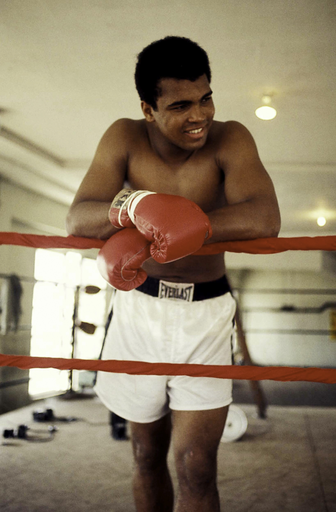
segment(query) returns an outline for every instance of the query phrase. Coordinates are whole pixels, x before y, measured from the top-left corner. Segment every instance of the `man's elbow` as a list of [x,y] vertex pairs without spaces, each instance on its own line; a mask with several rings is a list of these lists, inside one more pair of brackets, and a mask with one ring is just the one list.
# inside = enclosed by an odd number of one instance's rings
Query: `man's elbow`
[[278,237],[281,227],[281,221],[280,212],[277,212],[272,215],[268,216],[266,216],[266,220],[264,223],[264,227],[263,231],[264,231],[263,237],[266,238]]
[[66,230],[68,234],[69,235],[76,236],[80,236],[79,231],[78,233],[78,228],[75,217],[72,213],[71,209],[66,216],[65,224]]
[[272,228],[267,236],[267,237],[271,238],[274,237],[278,237],[280,230],[280,226],[278,227],[274,227]]

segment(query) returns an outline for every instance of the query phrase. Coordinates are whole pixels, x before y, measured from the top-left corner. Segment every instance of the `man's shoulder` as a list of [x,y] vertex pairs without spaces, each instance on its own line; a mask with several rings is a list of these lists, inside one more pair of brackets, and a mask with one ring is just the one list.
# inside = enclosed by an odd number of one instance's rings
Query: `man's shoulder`
[[220,153],[224,152],[226,154],[232,150],[236,151],[238,147],[242,148],[245,144],[249,145],[253,139],[252,135],[246,127],[241,123],[237,121],[233,120],[229,120],[224,122],[214,121],[213,126],[213,137],[215,141],[217,149]]
[[143,119],[136,120],[128,118],[120,118],[112,123],[110,127],[108,128],[107,132],[112,132],[117,134],[121,134],[125,136],[130,135],[135,133],[137,134],[144,129],[145,120]]
[[223,121],[219,121],[215,120],[217,121],[213,121],[213,127],[212,125],[213,132],[215,135],[220,136],[226,136],[237,133],[241,133],[245,131],[246,131],[246,127],[241,123],[237,121],[233,120]]
[[212,136],[214,151],[216,158],[217,165],[221,168],[227,168],[228,164],[237,161],[237,157],[241,158],[244,155],[246,155],[255,150],[255,142],[250,132],[241,122],[231,120],[223,122],[214,121],[213,126],[213,131]]
[[141,139],[142,135],[145,131],[144,123],[143,120],[135,120],[127,118],[120,118],[112,123],[107,129],[104,134],[101,141],[102,147],[110,148],[111,147],[125,153],[128,153],[133,144],[138,144]]

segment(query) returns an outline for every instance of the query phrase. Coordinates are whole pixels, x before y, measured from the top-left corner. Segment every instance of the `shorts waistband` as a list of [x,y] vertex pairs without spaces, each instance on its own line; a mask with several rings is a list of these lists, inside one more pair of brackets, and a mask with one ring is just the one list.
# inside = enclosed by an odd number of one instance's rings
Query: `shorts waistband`
[[200,301],[220,296],[232,291],[226,276],[225,274],[223,277],[214,281],[199,283],[180,283],[161,280],[148,276],[145,282],[136,289],[138,291],[159,298],[169,298],[174,300],[195,301]]

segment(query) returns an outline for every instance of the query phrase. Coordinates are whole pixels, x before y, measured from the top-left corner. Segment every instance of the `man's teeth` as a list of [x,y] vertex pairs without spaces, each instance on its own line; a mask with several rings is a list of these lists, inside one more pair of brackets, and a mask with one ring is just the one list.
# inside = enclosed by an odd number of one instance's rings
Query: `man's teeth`
[[197,129],[189,131],[188,133],[194,133],[192,134],[200,133],[202,130],[202,128],[198,129]]

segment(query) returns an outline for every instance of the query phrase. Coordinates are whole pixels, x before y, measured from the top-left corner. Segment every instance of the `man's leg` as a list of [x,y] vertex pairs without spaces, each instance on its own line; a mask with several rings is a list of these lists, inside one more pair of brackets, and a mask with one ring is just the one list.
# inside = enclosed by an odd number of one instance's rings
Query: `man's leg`
[[220,506],[217,485],[217,451],[224,427],[228,410],[228,406],[220,409],[201,411],[173,411],[173,439],[175,458],[179,484],[179,490],[175,512],[220,512]]
[[133,490],[136,507],[137,512],[172,512],[174,499],[173,494],[173,488],[167,464],[167,456],[169,448],[171,435],[171,418],[169,414],[159,420],[152,423],[141,424],[130,422],[131,429],[133,452],[134,456],[135,468],[133,480]]

